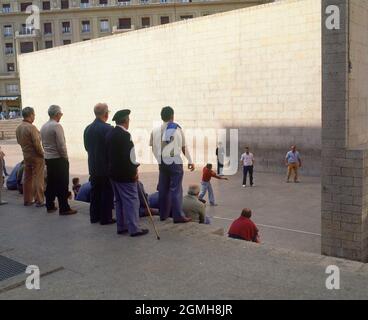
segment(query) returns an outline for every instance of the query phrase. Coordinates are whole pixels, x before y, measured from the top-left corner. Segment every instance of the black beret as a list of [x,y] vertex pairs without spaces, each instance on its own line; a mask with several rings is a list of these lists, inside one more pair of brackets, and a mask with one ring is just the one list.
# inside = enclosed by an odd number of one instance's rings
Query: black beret
[[126,117],[126,116],[130,114],[131,111],[128,109],[122,109],[124,110],[120,110],[115,113],[112,119],[114,121],[119,121]]

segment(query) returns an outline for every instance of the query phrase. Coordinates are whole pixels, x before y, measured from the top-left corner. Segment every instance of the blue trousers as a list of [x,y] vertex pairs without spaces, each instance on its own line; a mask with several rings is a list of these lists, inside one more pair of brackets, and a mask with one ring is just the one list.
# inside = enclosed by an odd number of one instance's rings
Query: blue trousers
[[137,182],[129,183],[124,183],[118,182],[111,180],[111,184],[114,192],[116,204],[116,209],[117,231],[119,232],[128,230],[127,231],[131,234],[141,231],[139,227],[139,200]]
[[174,220],[180,219],[185,216],[182,210],[182,203],[183,195],[182,182],[184,173],[182,164],[175,164],[175,163],[168,165],[164,163],[159,165],[159,208],[161,221],[169,217],[171,212]]
[[202,200],[208,190],[208,195],[210,204],[215,204],[214,192],[213,191],[212,186],[209,180],[209,182],[202,181],[201,184],[201,190],[198,198]]

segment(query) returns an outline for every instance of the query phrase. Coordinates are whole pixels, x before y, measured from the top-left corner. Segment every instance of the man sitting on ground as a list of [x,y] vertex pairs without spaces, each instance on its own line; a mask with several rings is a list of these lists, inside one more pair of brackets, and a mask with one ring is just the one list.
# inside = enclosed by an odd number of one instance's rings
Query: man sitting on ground
[[200,190],[200,187],[197,185],[190,185],[188,190],[188,194],[184,196],[183,201],[183,211],[186,217],[191,218],[193,222],[194,221],[201,223],[210,224],[210,221],[208,217],[206,217],[205,213],[206,205],[199,199],[198,198]]
[[259,235],[258,233],[258,229],[251,219],[252,211],[248,208],[244,208],[242,211],[241,216],[234,221],[231,226],[228,233],[229,237],[233,238],[260,243]]

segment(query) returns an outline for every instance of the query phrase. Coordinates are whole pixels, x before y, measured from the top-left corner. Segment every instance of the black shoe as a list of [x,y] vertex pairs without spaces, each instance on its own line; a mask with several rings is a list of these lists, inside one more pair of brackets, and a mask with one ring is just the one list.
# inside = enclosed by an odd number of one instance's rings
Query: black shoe
[[47,209],[47,213],[52,213],[57,211],[59,209],[57,207],[53,207],[55,208]]
[[128,230],[124,230],[120,231],[117,231],[117,234],[120,235],[128,233]]
[[91,222],[91,224],[95,224],[100,222],[100,220],[94,220],[89,222]]
[[143,229],[139,232],[137,232],[130,235],[131,237],[135,237],[144,235],[148,233],[150,231],[147,229]]
[[106,221],[108,222],[100,222],[101,225],[108,225],[116,223],[116,219],[112,219],[110,220]]

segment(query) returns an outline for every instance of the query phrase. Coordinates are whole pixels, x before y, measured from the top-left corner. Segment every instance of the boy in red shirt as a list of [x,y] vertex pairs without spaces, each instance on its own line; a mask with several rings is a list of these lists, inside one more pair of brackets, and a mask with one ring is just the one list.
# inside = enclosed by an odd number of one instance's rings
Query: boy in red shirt
[[203,169],[202,179],[201,186],[201,191],[199,195],[199,200],[202,200],[208,190],[209,201],[211,206],[218,206],[215,202],[213,190],[210,181],[212,177],[222,180],[229,180],[225,177],[222,177],[217,175],[212,169],[212,164],[208,163]]
[[242,211],[241,216],[233,222],[230,228],[228,233],[229,237],[249,241],[260,243],[259,235],[258,233],[258,229],[251,219],[252,211],[248,208],[244,208]]

